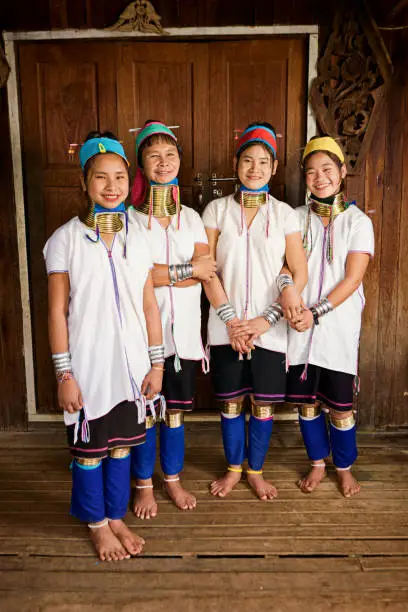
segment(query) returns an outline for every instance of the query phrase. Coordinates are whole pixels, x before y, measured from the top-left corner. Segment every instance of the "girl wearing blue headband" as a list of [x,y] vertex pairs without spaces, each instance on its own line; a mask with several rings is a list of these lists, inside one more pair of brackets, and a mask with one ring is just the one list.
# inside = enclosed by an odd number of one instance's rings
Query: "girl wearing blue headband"
[[[206,359],[201,340],[201,281],[207,281],[215,275],[216,268],[214,260],[210,257],[204,226],[197,212],[186,206],[181,206],[178,179],[180,164],[180,150],[175,134],[162,122],[149,120],[138,134],[136,144],[139,169],[132,191],[132,202],[135,208],[131,212],[131,221],[141,229],[150,247],[154,264],[152,275],[162,321],[165,350],[163,393],[166,400],[166,414],[160,425],[160,460],[166,491],[177,507],[183,510],[193,510],[196,505],[196,497],[182,486],[180,476],[184,462],[184,412],[192,410],[197,368],[197,362],[201,361],[206,370]],[[154,496],[152,480],[156,455],[156,431],[155,414],[148,416],[146,427],[147,443],[132,450],[132,473],[135,478],[134,512],[138,518],[147,519],[157,516],[157,504]]]
[[[236,162],[239,185],[236,193],[210,202],[204,212],[203,217],[212,254],[217,257],[219,277],[204,286],[211,305],[208,328],[208,337],[211,348],[211,370],[216,397],[221,403],[221,427],[227,467],[226,474],[212,483],[211,494],[224,498],[241,479],[244,459],[248,458],[247,481],[261,501],[271,499],[277,496],[276,488],[263,478],[262,470],[272,432],[274,404],[285,401],[286,375],[287,326],[283,316],[290,318],[300,310],[300,292],[307,281],[307,265],[295,212],[285,203],[278,200],[269,194],[269,182],[277,170],[275,129],[268,123],[256,123],[248,126],[240,137],[236,154]],[[247,435],[242,401],[248,394],[251,400],[251,413]],[[286,257],[295,282],[278,277]]]
[[122,146],[111,133],[100,134],[92,132],[80,150],[81,180],[89,200],[89,209],[82,219],[75,217],[55,231],[45,245],[44,252],[49,281],[49,337],[58,388],[58,404],[63,409],[70,450],[73,457],[72,478],[71,514],[88,524],[91,541],[100,559],[110,561],[123,559],[141,552],[144,541],[130,531],[122,520],[127,511],[130,483],[130,448],[145,441],[146,403],[153,401],[161,389],[163,352],[160,316],[153,288],[149,250],[140,232],[128,225],[125,203],[129,190],[128,162]]

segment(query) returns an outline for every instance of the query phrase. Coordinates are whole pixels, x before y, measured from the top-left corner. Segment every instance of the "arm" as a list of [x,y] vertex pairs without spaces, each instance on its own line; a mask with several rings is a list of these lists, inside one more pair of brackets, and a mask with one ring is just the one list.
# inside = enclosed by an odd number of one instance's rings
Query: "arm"
[[[193,256],[191,260],[193,267],[193,278],[178,282],[173,285],[176,287],[189,287],[207,279],[213,274],[215,274],[216,268],[214,260],[210,257],[208,245],[204,243],[195,243]],[[154,264],[152,275],[154,287],[168,286],[170,284],[169,267],[167,264]]]
[[[68,323],[68,309],[70,288],[69,277],[68,273],[53,273],[48,276],[48,321],[49,341],[52,354],[59,353],[65,353],[69,351]],[[71,413],[78,411],[82,408],[83,403],[81,393],[78,385],[75,379],[71,378],[62,382],[58,382],[58,403],[61,408]]]
[[[143,308],[146,324],[149,346],[157,346],[162,344],[162,327],[160,313],[155,295],[152,277],[152,273],[149,272],[144,288],[143,295]],[[156,365],[152,366],[142,382],[141,391],[148,399],[153,399],[156,394],[160,392],[162,386],[163,370],[163,366]]]
[[[361,283],[365,274],[370,258],[369,254],[360,252],[354,252],[348,254],[346,261],[345,272],[345,276],[326,297],[331,304],[334,309],[346,300],[357,290]],[[313,326],[313,315],[310,309],[306,309],[302,314],[299,322],[291,326],[300,331],[304,331]]]
[[[215,274],[211,280],[203,283],[203,287],[208,300],[215,310],[224,304],[228,303],[228,298],[218,276]],[[231,337],[232,329],[238,324],[242,322],[237,316],[226,324],[231,343],[233,349],[241,353],[248,352],[252,348],[245,343],[245,335],[248,335],[246,323],[240,330],[240,334],[232,340]],[[209,246],[210,254],[215,261],[216,258],[216,252],[218,239],[220,232],[218,229],[206,228],[206,230]]]
[[297,317],[301,313],[302,303],[300,296],[307,282],[308,276],[308,269],[307,260],[299,232],[295,232],[286,236],[285,262],[279,274],[286,274],[292,277],[293,281],[293,286],[287,286],[281,292],[279,300],[283,309],[285,318],[290,321]]

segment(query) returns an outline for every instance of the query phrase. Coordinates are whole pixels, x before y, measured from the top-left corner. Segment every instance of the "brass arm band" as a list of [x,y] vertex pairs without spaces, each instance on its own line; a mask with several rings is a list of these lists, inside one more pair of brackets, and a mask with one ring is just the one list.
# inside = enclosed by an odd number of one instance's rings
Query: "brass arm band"
[[255,402],[251,401],[251,412],[254,417],[260,419],[266,419],[270,418],[274,416],[274,406],[273,404],[265,405],[257,405]]
[[229,416],[238,416],[241,414],[243,407],[243,400],[238,400],[240,401],[236,401],[224,402],[221,411],[225,414]]
[[354,415],[351,415],[343,419],[341,419],[334,417],[330,414],[330,420],[332,424],[332,425],[338,429],[347,429],[352,428],[355,424],[355,420]]
[[177,428],[183,425],[184,423],[184,412],[170,413],[166,410],[165,419],[165,423],[167,427],[172,428]]
[[146,417],[145,426],[146,429],[150,429],[154,427],[155,425],[155,418],[151,415],[150,415]]
[[130,453],[130,448],[128,447],[120,447],[112,449],[109,452],[111,458],[116,459],[122,459],[128,457]]
[[92,466],[97,466],[103,460],[100,458],[75,458],[75,460],[78,464],[89,467]]
[[305,418],[313,418],[319,416],[321,412],[320,404],[303,404],[299,406],[299,415]]

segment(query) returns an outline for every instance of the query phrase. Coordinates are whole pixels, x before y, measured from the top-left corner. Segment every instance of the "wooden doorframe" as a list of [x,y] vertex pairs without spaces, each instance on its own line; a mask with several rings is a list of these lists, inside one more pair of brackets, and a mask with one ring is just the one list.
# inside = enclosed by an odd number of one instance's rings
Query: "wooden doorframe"
[[61,30],[22,32],[3,32],[6,57],[11,69],[7,85],[9,126],[11,141],[18,252],[21,299],[23,318],[23,351],[25,366],[26,394],[28,422],[51,421],[60,421],[64,416],[56,414],[37,414],[35,382],[34,349],[33,345],[26,231],[26,221],[23,178],[21,135],[21,121],[19,87],[19,74],[16,59],[16,42],[32,41],[96,40],[103,41],[126,39],[136,41],[175,41],[221,39],[226,40],[240,38],[248,39],[261,37],[292,36],[301,35],[308,36],[308,58],[307,62],[308,84],[308,102],[306,123],[307,140],[316,133],[316,120],[310,102],[310,92],[312,81],[317,75],[318,43],[319,29],[317,25],[250,26],[169,28],[166,32],[166,36],[154,36],[138,32],[116,32],[92,29],[76,30],[69,29]]

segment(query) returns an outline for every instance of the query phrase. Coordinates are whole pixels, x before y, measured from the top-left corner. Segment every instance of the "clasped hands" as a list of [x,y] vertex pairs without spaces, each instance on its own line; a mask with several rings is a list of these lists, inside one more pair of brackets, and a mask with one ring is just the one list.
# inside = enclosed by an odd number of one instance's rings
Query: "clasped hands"
[[[270,328],[269,323],[262,315],[248,320],[243,320],[236,317],[227,323],[227,327],[230,343],[233,349],[241,354],[247,353],[255,349],[254,340],[260,336]],[[287,287],[282,292],[279,299],[283,312],[284,317],[292,328],[300,332],[305,331],[313,325],[313,316],[309,309],[306,308],[302,300],[294,287]]]

